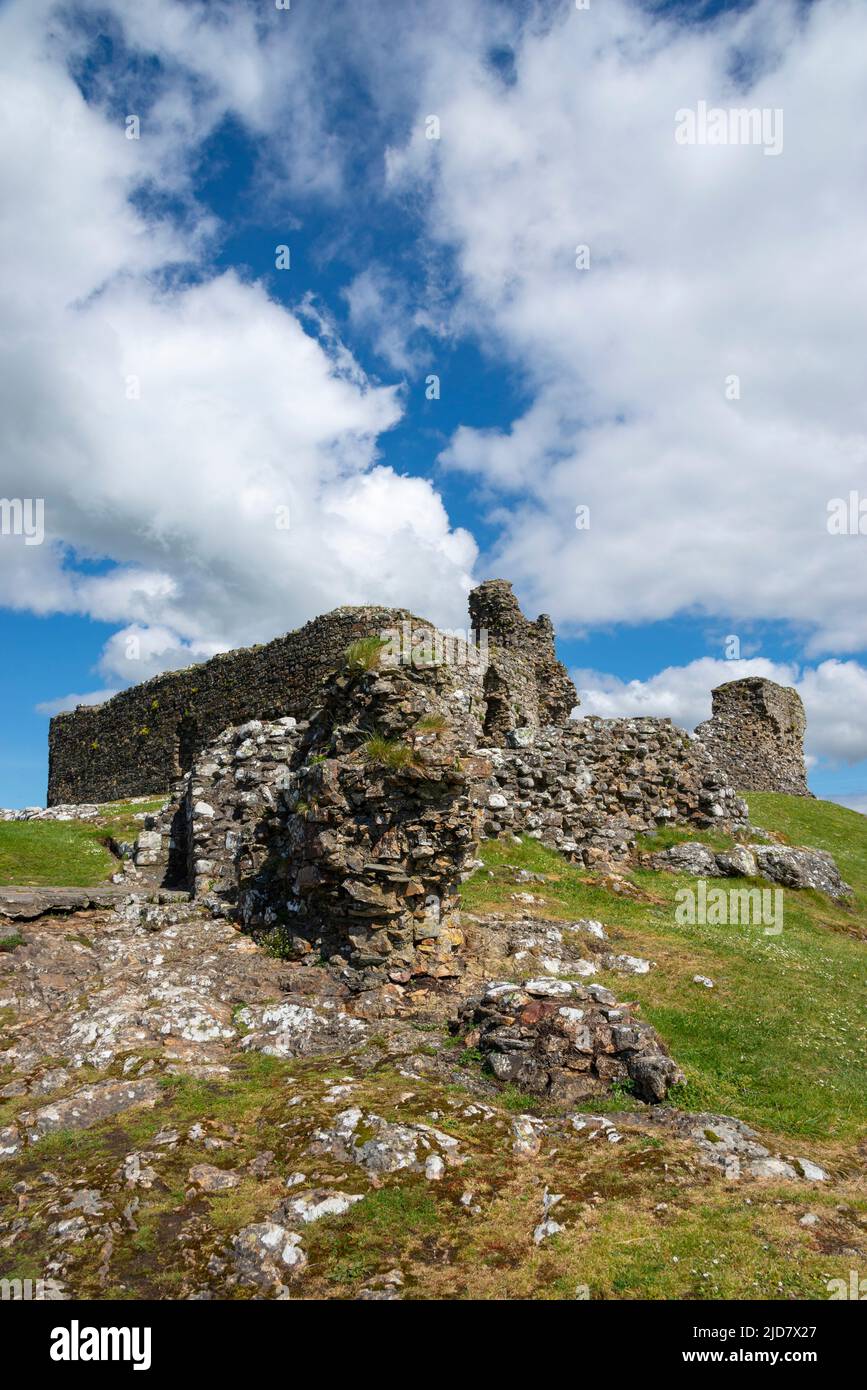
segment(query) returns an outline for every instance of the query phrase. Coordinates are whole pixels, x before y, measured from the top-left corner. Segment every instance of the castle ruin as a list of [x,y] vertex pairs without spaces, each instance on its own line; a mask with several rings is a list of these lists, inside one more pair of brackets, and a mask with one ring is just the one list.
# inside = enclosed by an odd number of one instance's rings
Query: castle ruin
[[696,735],[707,747],[715,763],[739,790],[776,792],[808,797],[812,795],[807,785],[803,746],[806,721],[803,705],[797,691],[759,677],[748,677],[723,684],[712,691],[712,718],[696,727]]
[[380,636],[417,666],[432,661],[440,665],[447,684],[464,691],[470,716],[487,742],[501,743],[515,726],[530,731],[548,723],[564,724],[579,698],[555,652],[553,626],[546,614],[531,623],[523,615],[509,583],[495,579],[482,584],[469,595],[472,641],[441,634],[430,622],[406,610],[372,606],[338,608],[266,644],[232,651],[179,671],[166,673],[123,691],[101,705],[80,707],[56,716],[50,724],[48,805],[117,799],[165,792],[182,773],[189,771],[197,754],[225,729],[253,719],[307,718],[319,703],[326,678],[341,665],[345,649],[356,640]]
[[[165,673],[123,691],[101,705],[80,707],[52,718],[49,735],[48,805],[91,801],[100,802],[166,792],[179,776],[190,770],[197,755],[225,729],[253,719],[306,718],[318,705],[326,677],[340,666],[346,648],[356,640],[386,632],[403,632],[405,623],[417,636],[435,632],[431,624],[404,609],[373,607],[341,607],[265,644],[235,650],[182,670]],[[448,666],[455,671],[455,685],[463,685],[473,706],[480,711],[483,703],[482,676],[472,650],[455,638],[458,659]]]
[[[106,702],[56,717],[51,726],[51,800],[96,800],[169,792],[165,809],[149,820],[135,847],[135,876],[180,888],[256,933],[280,933],[282,947],[340,956],[366,980],[405,982],[418,974],[442,979],[458,971],[463,940],[457,893],[482,837],[527,835],[590,869],[609,874],[630,855],[640,834],[674,823],[733,830],[745,827],[749,813],[737,790],[757,787],[807,794],[802,755],[803,711],[796,693],[757,679],[730,683],[714,691],[714,716],[693,736],[662,718],[570,718],[578,699],[574,685],[556,655],[550,618],[526,619],[507,581],[490,580],[470,593],[468,641],[443,636],[426,621],[398,608],[340,608],[264,646],[233,652],[183,671],[157,677]],[[361,638],[366,660],[350,650]]]

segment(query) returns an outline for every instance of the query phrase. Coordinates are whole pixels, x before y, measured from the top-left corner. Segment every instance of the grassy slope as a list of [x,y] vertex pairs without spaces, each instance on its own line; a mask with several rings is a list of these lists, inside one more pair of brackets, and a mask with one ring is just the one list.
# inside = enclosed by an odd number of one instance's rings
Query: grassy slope
[[148,800],[115,803],[104,806],[96,821],[32,821],[0,823],[0,885],[77,887],[93,886],[105,881],[117,867],[117,861],[106,847],[108,839],[132,840],[141,828],[141,822],[134,819],[135,814],[158,809],[163,803],[163,797]]
[[[867,819],[837,806],[764,794],[750,800],[756,820],[798,842],[832,850],[856,892],[854,909],[839,908],[815,892],[786,892],[783,934],[769,938],[757,927],[679,925],[674,921],[675,891],[691,882],[685,877],[639,870],[630,876],[645,900],[631,901],[594,884],[555,854],[527,839],[519,849],[502,842],[487,842],[481,853],[494,878],[483,869],[463,886],[467,908],[498,907],[517,913],[512,876],[497,869],[509,863],[544,872],[549,881],[530,888],[545,904],[531,910],[563,919],[593,917],[603,920],[616,947],[654,960],[658,967],[643,977],[612,976],[603,980],[621,995],[640,1001],[645,1015],[664,1037],[689,1079],[676,1099],[687,1108],[709,1108],[733,1114],[782,1139],[821,1141],[829,1154],[862,1133],[867,1115],[864,1074],[867,1045],[864,976],[867,928]],[[715,981],[713,990],[693,983],[697,973]],[[749,886],[748,881],[732,880],[726,886]]]

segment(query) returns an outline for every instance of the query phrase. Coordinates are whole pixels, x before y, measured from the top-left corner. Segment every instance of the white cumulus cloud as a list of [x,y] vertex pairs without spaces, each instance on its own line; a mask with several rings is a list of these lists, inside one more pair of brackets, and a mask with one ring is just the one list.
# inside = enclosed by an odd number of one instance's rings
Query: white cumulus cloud
[[[862,79],[867,10],[861,0],[764,0],[703,27],[664,17],[628,0],[610,0],[581,12],[566,4],[537,10],[513,36],[511,81],[487,61],[485,46],[452,45],[447,25],[421,82],[412,133],[388,153],[392,187],[424,197],[429,238],[453,249],[462,292],[458,312],[491,360],[522,370],[532,401],[510,426],[494,429],[457,428],[442,462],[486,485],[499,532],[486,567],[513,577],[532,608],[549,611],[560,626],[659,619],[690,611],[789,621],[806,632],[808,654],[855,652],[867,644],[867,611],[861,602],[867,539],[828,535],[827,504],[865,483],[867,414],[861,367],[867,350],[867,264],[863,252],[867,184],[852,173],[867,161],[867,89]],[[761,145],[679,145],[675,140],[675,114],[699,103],[783,112],[783,152],[767,158]],[[441,121],[440,140],[425,140],[424,115],[434,110]],[[590,507],[590,529],[575,529],[577,506]],[[589,247],[589,269],[575,267],[582,247]]]
[[[6,191],[0,221],[4,276],[0,300],[0,442],[3,458],[3,496],[44,499],[46,543],[27,547],[22,537],[6,536],[0,544],[0,579],[6,604],[38,613],[71,612],[118,625],[99,667],[112,685],[272,636],[340,603],[388,602],[416,607],[443,621],[460,622],[477,548],[468,532],[452,527],[435,487],[380,464],[376,441],[402,418],[400,388],[368,379],[310,300],[293,312],[275,301],[265,284],[209,270],[204,251],[218,229],[196,204],[190,185],[201,139],[229,111],[254,130],[270,129],[275,111],[297,114],[305,133],[284,144],[284,186],[325,182],[333,193],[342,179],[340,160],[312,159],[318,125],[311,79],[291,85],[304,57],[279,33],[271,49],[246,6],[107,4],[129,48],[160,58],[162,74],[136,140],[126,139],[124,120],[109,104],[110,86],[100,79],[88,102],[69,72],[80,42],[52,4],[16,0],[0,16],[0,166]],[[178,218],[150,211],[169,193],[185,208]]]

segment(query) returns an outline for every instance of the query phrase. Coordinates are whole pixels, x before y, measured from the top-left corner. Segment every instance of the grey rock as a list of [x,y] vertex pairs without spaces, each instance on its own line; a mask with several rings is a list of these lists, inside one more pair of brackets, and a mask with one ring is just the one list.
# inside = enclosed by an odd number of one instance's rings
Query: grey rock
[[810,888],[824,893],[836,901],[844,901],[852,896],[852,888],[843,881],[833,857],[825,851],[777,845],[756,845],[751,847],[755,855],[760,875],[789,888],[798,889]]
[[736,845],[731,850],[717,853],[715,857],[717,866],[723,876],[752,878],[758,875],[758,867],[754,848],[748,848],[742,845]]
[[713,852],[702,843],[690,841],[673,846],[652,856],[651,861],[655,867],[698,878],[720,877],[721,872]]
[[31,1142],[35,1142],[49,1134],[68,1129],[77,1130],[84,1129],[131,1108],[139,1106],[153,1107],[162,1094],[156,1081],[148,1080],[118,1081],[105,1080],[82,1087],[66,1098],[54,1102],[35,1111],[22,1113],[19,1118]]
[[188,1181],[203,1192],[215,1193],[229,1190],[237,1186],[240,1181],[240,1175],[232,1170],[221,1169],[209,1164],[202,1163],[194,1165],[189,1171]]
[[270,1220],[247,1225],[233,1237],[231,1244],[231,1258],[238,1277],[242,1283],[255,1286],[266,1292],[272,1292],[280,1296],[284,1291],[283,1279],[302,1273],[307,1261],[299,1233],[290,1230],[279,1221]]

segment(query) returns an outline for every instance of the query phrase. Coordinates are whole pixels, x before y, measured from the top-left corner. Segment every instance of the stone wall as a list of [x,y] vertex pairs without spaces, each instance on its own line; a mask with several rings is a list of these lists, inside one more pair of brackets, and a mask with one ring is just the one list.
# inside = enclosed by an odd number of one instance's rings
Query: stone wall
[[537,729],[547,724],[564,724],[579,701],[575,687],[555,653],[554,632],[550,618],[543,613],[533,623],[523,615],[509,583],[503,580],[489,580],[472,590],[469,602],[471,626],[476,633],[486,633],[487,663],[484,679],[486,706],[484,730],[487,741],[494,745],[504,745],[508,731],[517,728]]
[[[83,706],[55,717],[50,725],[48,804],[81,801],[105,802],[131,796],[164,793],[191,766],[197,754],[226,728],[254,719],[307,718],[320,702],[323,683],[341,663],[345,649],[356,639],[398,629],[434,632],[430,624],[403,609],[343,607],[315,619],[301,628],[266,644],[234,651],[180,671],[163,674],[122,692],[100,706]],[[479,660],[473,648],[459,641],[452,644],[453,685],[468,690],[480,722],[485,711]]]
[[144,863],[171,877],[171,865],[183,862],[193,895],[234,916],[256,934],[278,933],[282,951],[338,955],[369,984],[373,977],[404,981],[417,974],[440,978],[456,973],[455,952],[462,940],[457,915],[459,883],[477,843],[481,822],[481,784],[490,774],[490,764],[473,752],[478,730],[465,692],[456,691],[446,667],[406,668],[340,673],[325,684],[321,706],[310,721],[254,721],[225,731],[201,753],[175,791],[174,801],[139,840],[146,843]]
[[[198,756],[167,807],[140,836],[135,863],[171,885],[187,884],[195,896],[234,916],[255,933],[279,932],[281,949],[343,956],[351,970],[398,981],[421,973],[441,979],[459,966],[458,887],[479,837],[526,833],[593,869],[615,864],[629,853],[639,833],[671,822],[732,828],[744,823],[747,809],[714,767],[704,746],[666,720],[582,720],[537,731],[513,730],[517,748],[478,748],[478,727],[465,692],[454,691],[444,667],[337,674],[322,691],[322,705],[310,721],[254,721],[226,730]],[[371,736],[385,740],[382,751],[371,757]]]
[[196,755],[226,729],[252,720],[307,719],[320,703],[323,684],[341,664],[346,648],[359,638],[391,634],[384,662],[444,667],[451,688],[467,692],[471,715],[491,743],[504,743],[507,729],[565,721],[577,700],[576,690],[555,654],[553,628],[545,614],[532,623],[523,616],[508,582],[487,581],[470,594],[470,618],[477,641],[442,635],[428,622],[403,609],[344,606],[264,645],[237,650],[176,672],[166,673],[127,690],[99,706],[81,706],[52,720],[50,729],[48,804],[79,801],[104,802],[130,796],[163,793],[192,766]]
[[807,785],[803,746],[806,721],[803,705],[797,691],[759,677],[750,677],[720,685],[712,693],[712,718],[696,728],[696,736],[704,743],[718,767],[725,773],[733,786],[743,791],[768,791],[804,796],[812,796]]
[[640,833],[664,824],[690,823],[700,827],[736,827],[747,821],[748,809],[716,767],[704,746],[665,718],[605,720],[594,716],[571,721],[564,727],[549,726],[534,736],[527,731],[514,731],[512,741],[522,746],[486,751],[494,769],[486,800],[484,834],[493,837],[508,831],[529,835],[588,865],[625,858]]

